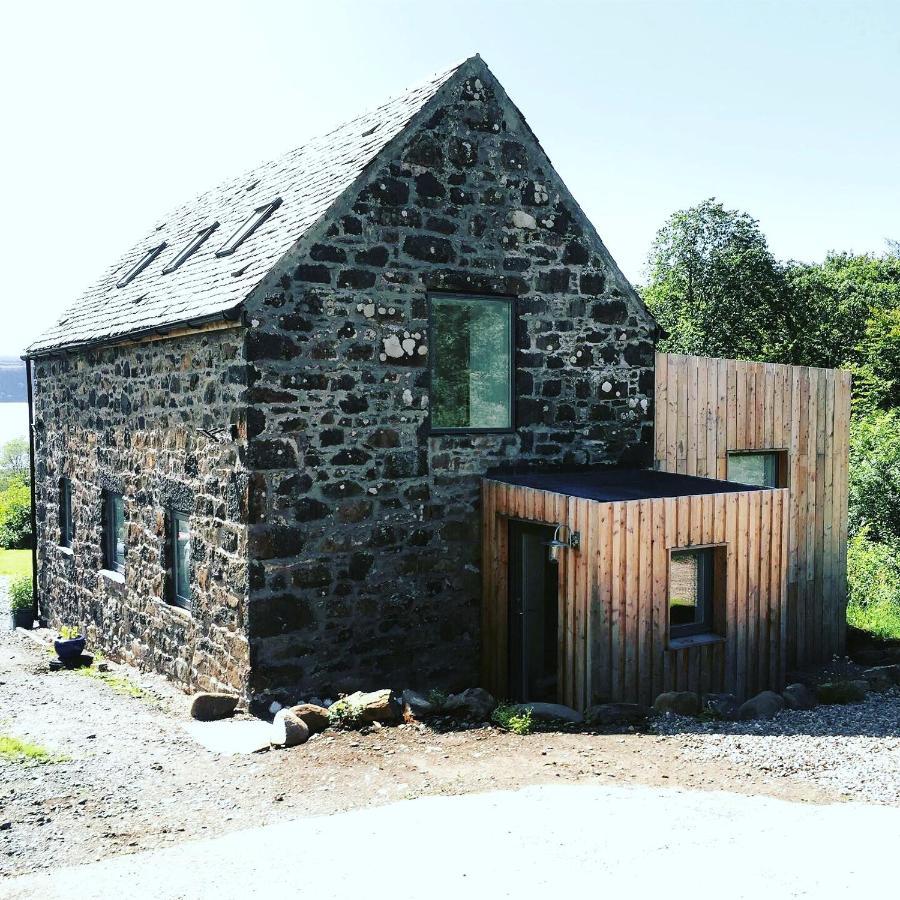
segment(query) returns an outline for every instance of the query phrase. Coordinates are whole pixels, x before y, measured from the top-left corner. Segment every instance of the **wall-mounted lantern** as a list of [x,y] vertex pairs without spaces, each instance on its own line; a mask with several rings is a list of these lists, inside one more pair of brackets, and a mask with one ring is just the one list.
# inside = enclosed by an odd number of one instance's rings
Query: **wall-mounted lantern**
[[[561,523],[556,526],[554,531],[553,538],[544,545],[549,546],[549,558],[551,562],[558,563],[561,550],[568,548],[577,550],[580,546],[580,532],[574,531],[566,524]],[[568,540],[561,539],[560,535],[562,530],[568,531]]]

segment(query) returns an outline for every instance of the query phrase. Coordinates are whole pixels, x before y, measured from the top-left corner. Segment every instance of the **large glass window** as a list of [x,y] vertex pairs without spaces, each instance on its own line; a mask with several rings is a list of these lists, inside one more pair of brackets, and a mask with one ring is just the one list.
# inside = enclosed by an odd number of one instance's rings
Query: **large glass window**
[[124,572],[126,539],[123,500],[122,495],[107,491],[104,496],[105,568],[112,571]]
[[712,632],[713,628],[715,567],[714,548],[671,551],[669,581],[669,635],[673,638]]
[[60,537],[60,545],[64,547],[71,547],[73,533],[71,505],[71,481],[66,477],[59,479],[59,515]]
[[190,578],[190,527],[188,514],[180,511],[173,511],[171,515],[171,548],[172,570],[171,601],[175,604],[184,608],[190,608],[191,599]]
[[430,352],[432,361],[430,411],[432,430],[510,430],[513,426],[512,392],[513,376],[512,331],[512,301],[507,298],[481,298],[446,296],[432,296],[430,300],[431,322]]
[[775,488],[782,486],[781,471],[782,461],[780,452],[741,451],[727,453],[727,480],[744,484]]

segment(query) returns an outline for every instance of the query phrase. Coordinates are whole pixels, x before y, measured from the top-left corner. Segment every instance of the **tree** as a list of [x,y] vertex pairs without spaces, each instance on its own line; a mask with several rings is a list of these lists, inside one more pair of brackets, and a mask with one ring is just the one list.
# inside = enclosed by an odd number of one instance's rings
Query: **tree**
[[0,493],[0,547],[11,549],[19,549],[31,547],[32,543],[31,514],[31,499],[29,486],[21,478],[13,478]]
[[0,474],[6,479],[19,479],[26,482],[30,482],[30,458],[28,442],[23,438],[15,438],[0,446]]
[[770,251],[756,220],[744,212],[729,210],[712,198],[696,206],[674,213],[657,233],[648,260],[649,283],[642,292],[646,303],[667,335],[658,345],[664,351],[765,360],[776,359],[785,342],[786,296],[783,273]]
[[900,409],[887,412],[877,412],[861,418],[857,417],[852,421],[850,447],[849,520],[851,532],[856,533],[865,529],[873,541],[900,545]]
[[874,346],[880,330],[889,324],[885,321],[870,322],[873,316],[878,319],[882,311],[900,309],[900,259],[890,254],[880,257],[868,254],[857,255],[830,253],[822,264],[788,263],[784,268],[790,302],[787,306],[786,341],[781,353],[784,362],[825,367],[856,367],[865,363],[867,353],[873,353],[876,367],[884,362],[881,354],[884,349]]

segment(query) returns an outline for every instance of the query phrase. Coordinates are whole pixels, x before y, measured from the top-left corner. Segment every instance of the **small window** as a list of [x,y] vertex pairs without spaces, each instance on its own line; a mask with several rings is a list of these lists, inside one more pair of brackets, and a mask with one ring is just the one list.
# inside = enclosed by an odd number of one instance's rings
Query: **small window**
[[121,495],[113,492],[106,492],[104,496],[104,537],[105,541],[104,566],[107,570],[123,573],[125,568],[125,560],[126,538],[123,499]]
[[482,298],[443,296],[431,296],[430,301],[430,335],[431,375],[430,412],[431,431],[500,431],[513,429],[513,323],[513,306],[510,298]]
[[241,243],[255,231],[260,225],[264,223],[281,204],[283,200],[279,198],[271,202],[257,208],[240,227],[216,253],[216,256],[221,257],[234,253]]
[[67,547],[71,547],[73,535],[71,503],[71,483],[68,477],[64,477],[59,480],[59,515],[60,537],[60,546]]
[[163,242],[145,253],[131,269],[121,278],[116,283],[116,287],[120,288],[124,287],[153,262],[160,253],[166,248],[167,244]]
[[163,274],[167,274],[177,269],[191,256],[198,250],[219,226],[218,221],[201,230],[197,234],[173,260],[162,269]]
[[771,488],[776,488],[784,486],[785,454],[781,451],[742,451],[727,453],[727,480],[742,484],[753,485]]
[[186,609],[190,609],[191,603],[190,574],[190,555],[191,551],[189,514],[179,511],[172,511],[170,519],[171,525],[171,541],[170,556],[172,563],[171,585],[170,598],[172,603]]
[[672,550],[670,557],[669,582],[669,638],[678,638],[714,632],[716,588],[716,552],[718,548],[703,548],[694,550]]

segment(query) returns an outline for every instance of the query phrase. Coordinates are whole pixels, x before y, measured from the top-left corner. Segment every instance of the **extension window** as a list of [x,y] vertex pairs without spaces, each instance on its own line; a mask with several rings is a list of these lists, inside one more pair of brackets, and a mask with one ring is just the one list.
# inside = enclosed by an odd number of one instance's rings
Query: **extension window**
[[670,556],[668,594],[668,620],[670,640],[706,635],[714,636],[722,632],[721,614],[724,604],[725,546],[712,547],[672,550]]

